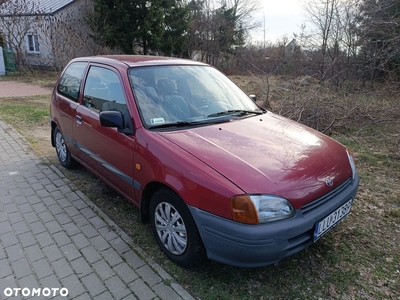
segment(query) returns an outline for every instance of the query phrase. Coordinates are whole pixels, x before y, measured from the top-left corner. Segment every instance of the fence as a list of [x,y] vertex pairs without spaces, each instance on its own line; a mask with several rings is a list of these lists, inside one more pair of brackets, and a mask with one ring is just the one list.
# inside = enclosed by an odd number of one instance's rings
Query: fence
[[5,68],[6,72],[15,72],[16,70],[14,53],[12,50],[8,49],[4,49],[3,54],[4,58]]
[[6,75],[5,66],[3,56],[3,50],[1,46],[0,47],[0,76],[2,76]]

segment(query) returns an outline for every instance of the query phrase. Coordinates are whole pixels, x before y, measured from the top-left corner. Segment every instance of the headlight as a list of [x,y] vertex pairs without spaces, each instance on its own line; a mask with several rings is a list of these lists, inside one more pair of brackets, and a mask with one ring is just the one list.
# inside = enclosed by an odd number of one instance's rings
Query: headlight
[[234,220],[241,223],[254,224],[265,223],[290,218],[295,214],[295,210],[289,201],[281,197],[270,195],[239,195],[231,198],[230,201],[232,215]]
[[356,171],[354,159],[352,154],[347,148],[346,150],[347,154],[351,168],[352,172],[352,178],[354,181],[355,177]]

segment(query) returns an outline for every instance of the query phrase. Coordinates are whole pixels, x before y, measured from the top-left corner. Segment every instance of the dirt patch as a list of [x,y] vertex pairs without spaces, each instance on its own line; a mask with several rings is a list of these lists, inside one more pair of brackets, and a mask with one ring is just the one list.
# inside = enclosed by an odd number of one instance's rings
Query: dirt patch
[[34,141],[33,146],[37,152],[41,155],[46,157],[54,163],[57,159],[55,150],[51,145],[50,129],[48,124],[44,125],[44,124],[35,128],[35,130],[29,131],[29,133],[24,131],[23,135],[27,136],[29,134]]
[[49,114],[49,108],[50,99],[49,95],[40,95],[40,96],[5,98],[0,99],[0,107],[3,111],[3,119],[14,127],[30,142],[32,147],[41,155],[50,158],[54,161],[54,154],[51,145],[50,137]]

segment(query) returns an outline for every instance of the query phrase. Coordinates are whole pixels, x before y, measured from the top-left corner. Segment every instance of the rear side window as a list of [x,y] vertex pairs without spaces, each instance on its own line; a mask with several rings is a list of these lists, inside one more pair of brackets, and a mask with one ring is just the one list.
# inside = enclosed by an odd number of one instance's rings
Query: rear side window
[[75,102],[78,102],[79,92],[81,81],[82,83],[83,74],[88,63],[82,62],[77,62],[69,65],[65,71],[61,78],[57,89],[59,93],[67,97]]

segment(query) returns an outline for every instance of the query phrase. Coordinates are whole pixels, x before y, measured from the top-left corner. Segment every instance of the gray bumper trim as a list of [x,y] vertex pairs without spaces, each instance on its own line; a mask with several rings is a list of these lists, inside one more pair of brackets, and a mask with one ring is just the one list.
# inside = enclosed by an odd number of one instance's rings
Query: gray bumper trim
[[298,252],[310,246],[313,242],[313,237],[314,225],[343,204],[350,199],[354,199],[356,194],[359,182],[358,173],[355,178],[347,187],[320,206],[311,213],[304,215],[301,210],[297,210],[294,218],[264,224],[254,225],[241,224],[228,219],[222,218],[191,206],[189,208],[193,216],[207,251],[208,258],[222,263],[239,267],[258,267],[272,264]]

